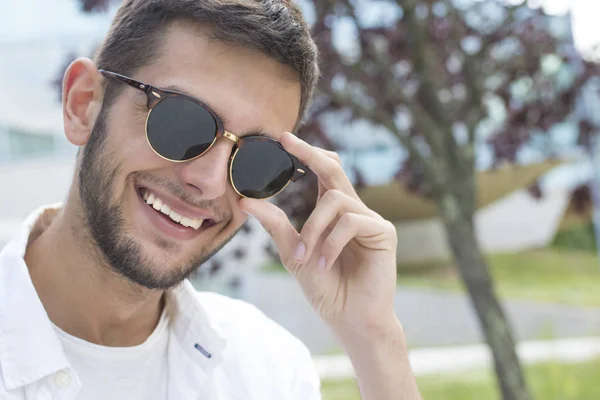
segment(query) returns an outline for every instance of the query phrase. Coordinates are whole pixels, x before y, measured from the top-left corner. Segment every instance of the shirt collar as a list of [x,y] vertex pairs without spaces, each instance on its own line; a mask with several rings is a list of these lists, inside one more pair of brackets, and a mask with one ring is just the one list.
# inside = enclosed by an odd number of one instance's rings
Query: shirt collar
[[22,225],[15,240],[9,243],[0,253],[0,292],[2,299],[0,303],[0,362],[5,387],[10,390],[31,383],[68,366],[66,358],[63,353],[62,348],[32,283],[24,258],[29,232],[45,209],[39,209],[29,216]]
[[202,368],[205,374],[209,374],[223,359],[223,352],[226,344],[224,336],[220,333],[215,321],[211,320],[200,303],[197,292],[189,280],[185,280],[177,287],[167,292],[170,317],[173,322],[172,329],[173,335],[186,354],[191,358],[194,364]]
[[[69,364],[47,314],[37,294],[24,259],[26,249],[32,227],[44,212],[52,208],[60,208],[60,203],[36,209],[23,223],[17,235],[0,253],[0,368],[5,387],[9,390],[29,384],[57,371],[69,367]],[[207,375],[221,362],[225,341],[199,302],[195,289],[187,279],[176,287],[167,291],[167,302],[172,323],[172,336],[179,347],[179,352],[187,355],[186,363],[191,369],[189,373],[202,372],[203,377]]]

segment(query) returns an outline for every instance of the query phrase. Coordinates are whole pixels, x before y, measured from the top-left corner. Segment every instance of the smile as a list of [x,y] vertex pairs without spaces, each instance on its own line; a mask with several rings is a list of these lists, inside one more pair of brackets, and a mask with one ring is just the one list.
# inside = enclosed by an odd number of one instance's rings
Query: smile
[[186,228],[190,228],[194,230],[198,230],[203,226],[210,226],[215,223],[210,219],[194,218],[188,217],[177,211],[165,201],[161,199],[155,194],[144,188],[140,188],[140,194],[145,203],[157,211],[168,217],[172,221]]

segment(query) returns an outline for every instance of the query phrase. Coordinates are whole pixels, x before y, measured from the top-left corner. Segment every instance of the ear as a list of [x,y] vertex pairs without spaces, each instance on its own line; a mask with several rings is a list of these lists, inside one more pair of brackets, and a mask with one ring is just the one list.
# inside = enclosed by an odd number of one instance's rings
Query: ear
[[91,133],[102,105],[103,93],[102,76],[92,61],[86,58],[78,58],[70,64],[65,73],[63,84],[63,114],[65,134],[68,140],[76,146],[82,146],[86,144],[89,139]]

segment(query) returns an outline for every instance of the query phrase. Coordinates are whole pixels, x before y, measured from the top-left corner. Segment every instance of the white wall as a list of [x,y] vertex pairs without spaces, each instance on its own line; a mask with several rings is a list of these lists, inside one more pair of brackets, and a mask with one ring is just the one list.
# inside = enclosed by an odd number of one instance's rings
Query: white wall
[[75,159],[70,157],[69,158],[15,162],[0,166],[0,190],[2,194],[0,198],[0,218],[24,218],[34,209],[42,205],[64,200],[72,179]]
[[[545,246],[549,244],[553,238],[566,208],[568,200],[568,191],[558,190],[546,193],[542,199],[538,200],[534,198],[525,190],[519,190],[478,211],[475,218],[476,231],[480,245],[485,252],[495,252],[516,251]],[[398,262],[417,262],[433,260],[448,259],[451,255],[442,224],[438,218],[426,220],[396,224],[398,235]]]
[[22,220],[34,210],[43,205],[64,201],[72,178],[74,167],[75,158],[58,159],[14,162],[8,164],[0,165],[0,247],[8,241],[16,232]]
[[476,216],[476,227],[479,241],[484,250],[490,252],[517,251],[526,249],[546,246],[552,241],[568,205],[569,193],[565,190],[549,192],[541,199],[536,199],[525,190],[520,190],[482,209]]

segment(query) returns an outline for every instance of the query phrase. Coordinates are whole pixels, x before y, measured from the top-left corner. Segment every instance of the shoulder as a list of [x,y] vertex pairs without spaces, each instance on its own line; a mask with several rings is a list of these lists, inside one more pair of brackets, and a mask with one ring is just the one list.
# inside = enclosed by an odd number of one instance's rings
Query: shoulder
[[228,341],[242,340],[246,342],[254,341],[274,343],[299,351],[309,351],[303,343],[284,328],[271,319],[255,306],[247,302],[211,292],[198,292],[198,299],[203,309],[214,326],[224,337]]
[[318,394],[320,385],[319,378],[309,350],[303,343],[284,328],[268,317],[255,306],[247,302],[208,292],[198,292],[198,298],[212,325],[226,341],[225,356],[226,362],[245,366],[244,370],[267,377],[271,383],[274,378],[283,386],[287,382],[288,387],[298,394],[303,393],[307,395],[301,398],[310,399],[319,398]]

